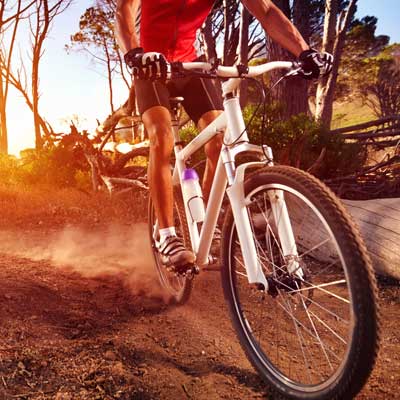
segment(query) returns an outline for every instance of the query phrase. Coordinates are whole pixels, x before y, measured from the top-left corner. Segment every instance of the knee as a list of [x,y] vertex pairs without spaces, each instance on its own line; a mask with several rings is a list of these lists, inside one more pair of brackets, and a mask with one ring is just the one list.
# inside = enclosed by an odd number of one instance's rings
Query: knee
[[222,147],[222,143],[223,139],[221,134],[216,136],[213,139],[205,145],[205,153],[207,157],[208,158],[216,162],[217,161]]
[[148,133],[150,142],[150,150],[156,154],[169,157],[172,151],[174,143],[172,128],[168,124],[158,123],[151,126],[147,128]]

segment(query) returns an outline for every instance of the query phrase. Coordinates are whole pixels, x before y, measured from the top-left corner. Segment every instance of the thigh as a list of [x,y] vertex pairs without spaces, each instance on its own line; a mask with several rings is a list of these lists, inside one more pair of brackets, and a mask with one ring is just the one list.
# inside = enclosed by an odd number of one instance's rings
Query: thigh
[[221,92],[220,88],[218,88],[213,80],[201,78],[190,78],[182,89],[181,94],[184,98],[183,105],[187,113],[193,121],[197,124],[203,115],[210,111],[217,110],[223,110],[223,106]]
[[147,111],[152,108],[158,106],[164,107],[170,112],[170,102],[169,100],[170,94],[168,89],[164,83],[160,81],[152,81],[148,80],[136,79],[134,84],[135,84],[136,95],[139,112],[142,115]]

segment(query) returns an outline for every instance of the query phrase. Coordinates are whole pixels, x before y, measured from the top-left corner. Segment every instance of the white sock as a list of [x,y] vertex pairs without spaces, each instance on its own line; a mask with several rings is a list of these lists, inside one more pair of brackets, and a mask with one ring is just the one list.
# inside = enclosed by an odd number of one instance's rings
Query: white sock
[[160,243],[163,243],[166,238],[170,236],[176,236],[176,233],[175,228],[173,225],[172,227],[162,228],[164,229],[159,229],[160,239]]

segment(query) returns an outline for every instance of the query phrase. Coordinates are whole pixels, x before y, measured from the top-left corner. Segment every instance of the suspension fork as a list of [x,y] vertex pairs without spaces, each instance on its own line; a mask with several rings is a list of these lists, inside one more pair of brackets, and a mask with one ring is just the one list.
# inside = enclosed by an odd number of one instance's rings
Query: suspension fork
[[287,264],[287,269],[290,274],[294,273],[301,279],[305,276],[299,264],[297,248],[293,231],[289,215],[284,197],[284,190],[274,189],[268,191],[268,194],[271,205],[272,212],[276,227],[283,255]]
[[249,283],[261,284],[266,292],[269,286],[266,278],[263,272],[262,266],[257,256],[257,252],[247,207],[244,190],[244,181],[245,171],[248,166],[264,166],[265,162],[253,162],[242,164],[235,169],[234,162],[230,159],[231,155],[228,148],[224,148],[221,154],[225,167],[228,179],[229,186],[226,190],[230,201],[234,218],[237,233],[241,248],[247,275]]

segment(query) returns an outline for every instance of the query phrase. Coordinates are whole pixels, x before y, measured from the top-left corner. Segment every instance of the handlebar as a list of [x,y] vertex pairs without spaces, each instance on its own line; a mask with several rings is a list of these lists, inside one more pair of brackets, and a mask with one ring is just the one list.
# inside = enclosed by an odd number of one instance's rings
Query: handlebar
[[288,75],[297,75],[301,68],[300,64],[296,62],[282,61],[273,61],[254,66],[249,66],[247,67],[242,65],[228,66],[215,65],[207,62],[174,62],[168,65],[169,69],[168,74],[167,73],[169,79],[191,75],[206,77],[237,78],[242,77],[253,77],[278,69],[284,69],[289,70]]

